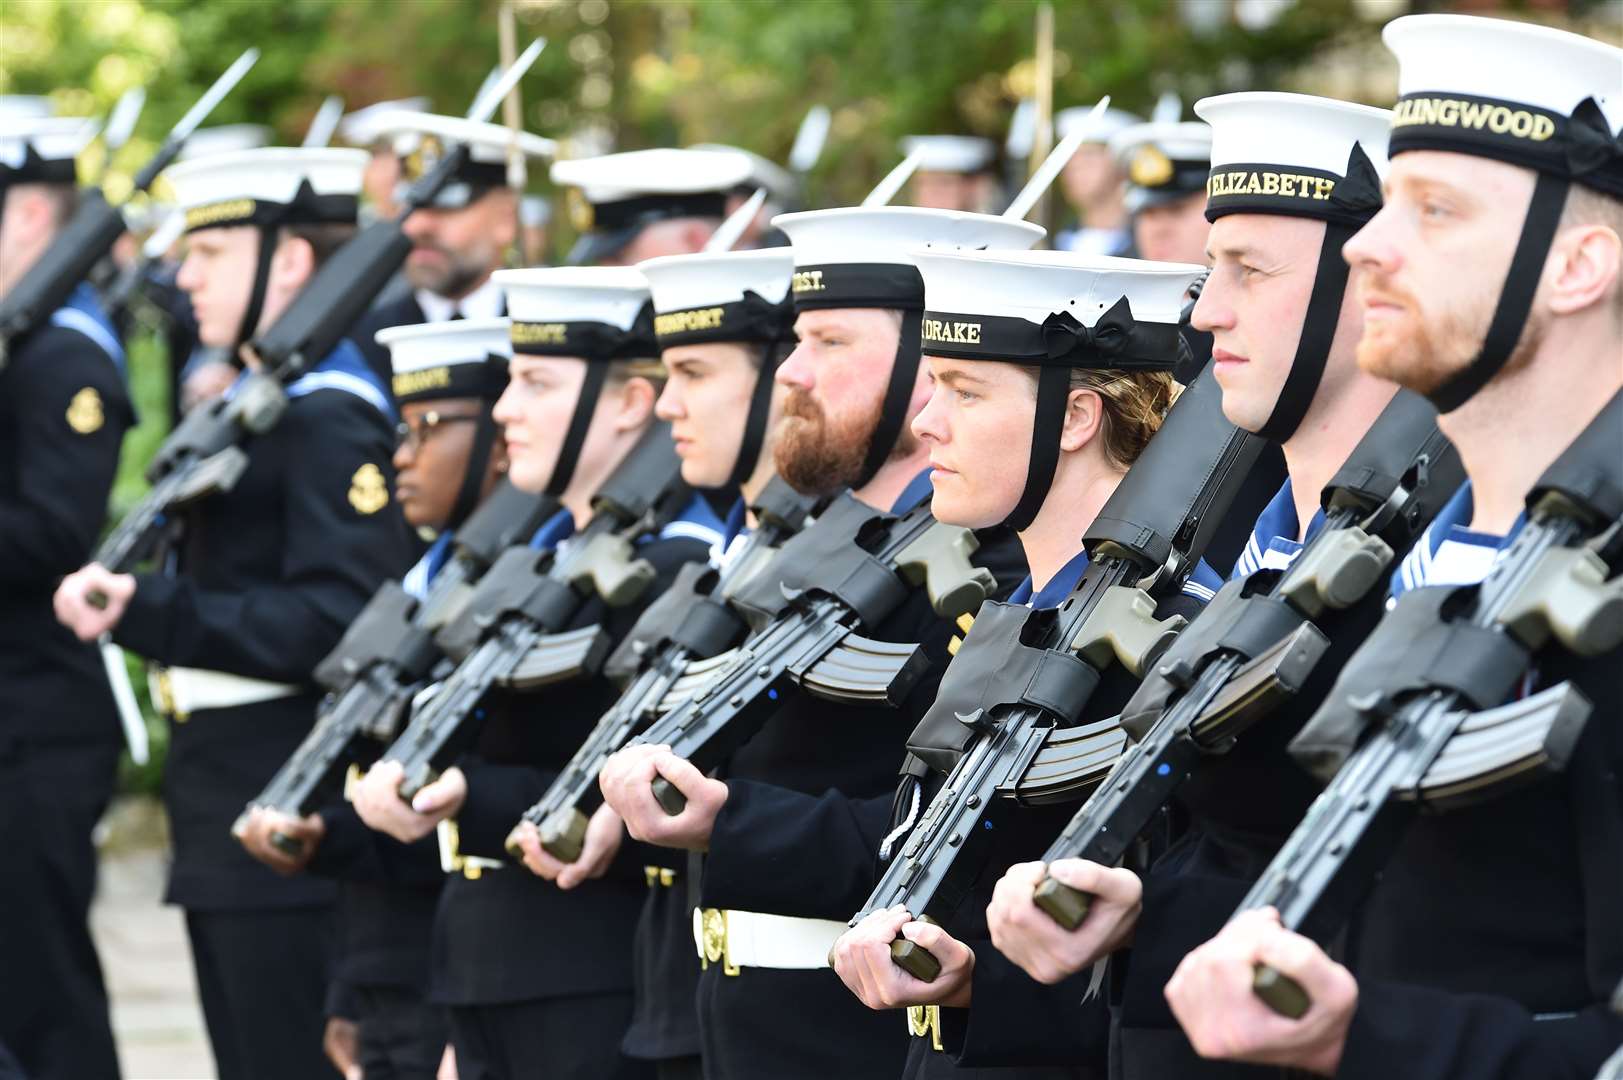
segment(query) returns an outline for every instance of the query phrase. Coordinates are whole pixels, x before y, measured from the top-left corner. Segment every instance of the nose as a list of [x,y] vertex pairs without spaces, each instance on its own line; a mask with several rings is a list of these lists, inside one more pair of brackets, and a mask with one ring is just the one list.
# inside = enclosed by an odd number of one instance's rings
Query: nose
[[414,462],[414,453],[410,439],[403,439],[398,444],[390,460],[397,474],[406,470]]
[[673,378],[667,380],[664,387],[656,400],[655,409],[656,418],[668,422],[673,422],[684,417],[685,411],[680,400],[679,392],[675,389],[677,381]]
[[787,387],[811,390],[815,385],[813,366],[807,353],[807,345],[803,340],[778,367],[774,377],[777,382]]
[[197,270],[194,255],[188,254],[182,263],[177,273],[176,284],[181,290],[188,292],[195,291],[201,283],[198,279]]
[[517,403],[515,385],[511,380],[504,389],[493,410],[493,419],[499,424],[506,425],[518,422],[520,411]]
[[432,233],[432,223],[429,215],[420,210],[409,215],[402,226],[403,233],[414,242],[420,242]]
[[1208,279],[1191,314],[1191,324],[1197,331],[1212,332],[1221,329],[1232,329],[1234,325],[1232,306],[1227,302],[1226,287],[1218,273],[1214,272]]
[[1401,257],[1393,239],[1393,208],[1390,204],[1384,207],[1344,244],[1341,255],[1353,269],[1368,269],[1386,273],[1394,272],[1401,265]]
[[939,445],[946,441],[946,427],[939,402],[944,389],[937,383],[923,407],[911,423],[911,430],[916,437],[923,441]]

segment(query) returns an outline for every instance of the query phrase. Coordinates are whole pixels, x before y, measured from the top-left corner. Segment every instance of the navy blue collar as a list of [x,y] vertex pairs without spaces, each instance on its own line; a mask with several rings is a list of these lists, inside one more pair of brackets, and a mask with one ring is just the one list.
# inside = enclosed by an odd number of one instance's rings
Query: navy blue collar
[[1057,607],[1079,584],[1089,564],[1088,553],[1084,550],[1072,557],[1041,590],[1034,592],[1033,578],[1028,576],[1018,585],[1007,602],[1019,605],[1028,604],[1034,608],[1042,609]]
[[1326,519],[1322,509],[1316,510],[1301,541],[1296,539],[1300,531],[1291,482],[1289,478],[1259,515],[1251,534],[1232,571],[1231,578],[1244,577],[1262,568],[1271,552],[1283,556],[1284,565],[1288,565],[1325,525]]
[[549,551],[574,534],[575,524],[572,513],[566,509],[561,509],[540,526],[529,542],[529,548],[540,551]]
[[[1497,554],[1507,548],[1526,524],[1526,512],[1521,513],[1505,536],[1470,529],[1468,525],[1474,512],[1474,499],[1471,482],[1467,480],[1440,510],[1400,563],[1390,579],[1389,594],[1394,597],[1411,589],[1425,586],[1435,579],[1441,584],[1458,584],[1459,559],[1453,560],[1448,567],[1438,567],[1439,557],[1445,544],[1461,545],[1466,548],[1490,549]],[[1451,549],[1451,554],[1459,554],[1459,549]],[[1475,563],[1466,559],[1467,568]]]
[[734,539],[743,533],[746,527],[746,500],[741,496],[732,506],[722,524],[720,547],[724,552]]
[[931,469],[927,467],[908,483],[893,504],[890,511],[891,515],[904,515],[923,503],[933,495],[933,486],[930,480]]

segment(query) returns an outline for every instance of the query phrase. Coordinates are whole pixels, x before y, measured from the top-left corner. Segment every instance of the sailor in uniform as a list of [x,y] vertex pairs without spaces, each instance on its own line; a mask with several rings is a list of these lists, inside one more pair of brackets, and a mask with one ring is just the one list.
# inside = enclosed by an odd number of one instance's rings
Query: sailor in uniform
[[[1128,173],[1109,149],[1109,139],[1118,132],[1142,122],[1135,114],[1108,107],[1062,170],[1059,179],[1060,188],[1076,216],[1076,227],[1059,231],[1055,236],[1054,249],[1094,255],[1126,256],[1133,244],[1125,198]],[[1055,135],[1060,141],[1069,136],[1077,125],[1086,122],[1092,108],[1079,107],[1064,109],[1055,116]]]
[[1205,247],[1208,224],[1204,216],[1206,181],[1210,166],[1211,131],[1205,123],[1195,122],[1150,122],[1124,127],[1110,137],[1108,148],[1128,177],[1125,205],[1131,217],[1133,242],[1130,255],[1155,261],[1207,263]]
[[1001,188],[999,181],[1000,162],[997,144],[991,139],[966,135],[917,135],[903,138],[901,147],[904,155],[918,154],[917,168],[911,181],[912,205],[927,208],[982,213],[992,213],[1000,208]]

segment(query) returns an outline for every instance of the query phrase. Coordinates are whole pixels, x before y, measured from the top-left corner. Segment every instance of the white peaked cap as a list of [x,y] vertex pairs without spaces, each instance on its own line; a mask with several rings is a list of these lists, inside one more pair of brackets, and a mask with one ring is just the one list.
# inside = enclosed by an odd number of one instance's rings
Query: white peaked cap
[[1614,134],[1623,124],[1623,50],[1571,32],[1497,18],[1431,14],[1399,17],[1384,26],[1382,39],[1399,61],[1399,96],[1430,92],[1480,97],[1520,103],[1566,116],[1585,98],[1594,97]]
[[[483,163],[502,163],[506,161],[509,147],[515,134],[503,125],[417,111],[392,110],[373,117],[372,124],[380,137],[394,137],[396,153],[408,154],[415,150],[424,136],[434,136],[444,141],[467,144],[472,161]],[[517,134],[517,146],[528,159],[550,159],[555,153],[557,144],[552,140],[520,130]]]
[[1206,160],[1211,151],[1212,135],[1209,125],[1196,121],[1141,123],[1121,129],[1109,139],[1109,147],[1113,155],[1125,163],[1130,163],[1131,156],[1139,149],[1147,145],[1153,146],[1168,158],[1174,160]]
[[342,148],[282,148],[278,147],[223,154],[175,164],[166,174],[175,192],[177,203],[184,211],[230,199],[253,199],[264,203],[291,203],[301,184],[307,180],[316,195],[358,195],[367,159],[365,151]]
[[509,318],[468,319],[389,327],[376,332],[375,340],[389,349],[393,371],[396,375],[418,372],[431,368],[464,364],[483,364],[489,355],[510,356]]
[[1378,172],[1384,175],[1387,163],[1386,148],[1391,111],[1322,97],[1278,92],[1243,92],[1210,97],[1197,101],[1193,109],[1211,128],[1210,158],[1213,171],[1231,164],[1271,165],[1315,170],[1343,175],[1353,144],[1358,142]]
[[915,265],[917,252],[922,249],[1029,249],[1045,235],[1044,228],[1025,221],[961,211],[912,207],[887,206],[834,208],[779,215],[771,222],[789,236],[796,267],[837,264]]
[[630,330],[650,297],[647,279],[636,269],[621,267],[551,267],[495,271],[491,276],[503,289],[513,322],[546,323],[594,322],[608,324],[622,330]]
[[423,112],[428,109],[429,101],[427,97],[412,97],[404,99],[384,101],[355,110],[341,118],[337,130],[340,137],[351,144],[368,148],[387,133],[379,128],[379,118],[398,112]]
[[272,129],[264,125],[243,123],[218,126],[198,129],[188,136],[178,160],[184,162],[220,154],[262,148],[271,145]]
[[700,151],[715,151],[742,154],[750,163],[751,173],[740,186],[766,188],[769,199],[780,203],[793,200],[798,196],[799,185],[794,176],[786,169],[766,157],[747,150],[722,144],[696,144],[688,149]]
[[33,95],[0,95],[0,125],[7,121],[50,117],[54,110],[48,97]]
[[654,148],[556,162],[551,168],[551,179],[555,184],[579,187],[588,201],[594,204],[613,202],[648,195],[672,194],[677,195],[727,191],[748,181],[752,172],[751,160],[741,151],[730,149],[692,149]]
[[1058,251],[921,251],[916,255],[926,290],[926,307],[929,311],[971,315],[1015,317],[1040,326],[1052,313],[1067,311],[1085,326],[1091,326],[1120,299],[1126,296],[1136,322],[1178,324],[1189,286],[1207,271],[1204,266],[1089,255]]
[[78,117],[41,117],[29,118],[0,116],[0,167],[14,169],[22,166],[30,146],[38,158],[46,162],[72,161],[97,134],[99,123],[93,119]]
[[[1107,144],[1112,137],[1124,129],[1143,123],[1139,116],[1123,110],[1107,107],[1097,122],[1090,135],[1084,139],[1084,144]],[[1055,117],[1055,129],[1060,139],[1067,137],[1076,126],[1086,120],[1092,111],[1092,107],[1072,107],[1060,111]]]
[[647,280],[657,312],[664,313],[742,301],[744,292],[748,290],[773,303],[781,302],[788,292],[795,259],[789,248],[775,248],[734,252],[700,253],[657,257],[639,263],[636,268]]
[[980,137],[959,135],[915,135],[903,138],[901,147],[905,156],[919,150],[921,154],[917,169],[921,171],[971,174],[982,171],[989,167],[996,158],[997,146],[992,140]]

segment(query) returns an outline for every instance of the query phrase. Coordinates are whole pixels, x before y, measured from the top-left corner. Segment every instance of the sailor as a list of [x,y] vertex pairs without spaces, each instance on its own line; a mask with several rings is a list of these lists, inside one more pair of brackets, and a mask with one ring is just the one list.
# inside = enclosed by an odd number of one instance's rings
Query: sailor
[[[1233,576],[1288,567],[1324,524],[1319,495],[1394,396],[1394,386],[1360,371],[1354,358],[1363,318],[1340,254],[1343,243],[1379,209],[1388,117],[1384,110],[1322,98],[1272,93],[1240,93],[1202,100],[1194,109],[1212,128],[1210,256],[1214,267],[1192,315],[1196,328],[1215,334],[1214,370],[1229,421],[1282,443],[1289,478],[1251,529]],[[1203,1076],[1228,1069],[1195,1058],[1165,1007],[1160,990],[1186,951],[1215,932],[1301,816],[1317,789],[1282,752],[1352,651],[1380,618],[1382,596],[1372,594],[1353,610],[1326,613],[1315,622],[1336,643],[1298,705],[1279,711],[1182,786],[1176,803],[1191,827],[1145,874],[1073,860],[1015,865],[998,886],[987,916],[997,947],[1035,978],[1080,1002],[1094,962],[1112,953],[1118,1031],[1115,1069],[1124,1077]],[[1021,1028],[1028,1054],[1081,1061],[1092,1049],[1073,1038],[1084,1026],[1057,1020],[1031,997],[1009,992],[997,1004],[1007,1026]],[[1033,891],[1046,873],[1104,899],[1081,927],[1068,933],[1033,903]]]
[[[319,1076],[329,1070],[321,1051],[333,886],[308,877],[282,878],[255,861],[230,836],[232,821],[309,730],[318,696],[311,673],[381,582],[404,571],[410,559],[407,534],[391,492],[394,413],[387,394],[352,345],[343,343],[287,386],[288,411],[272,429],[246,443],[247,469],[228,492],[200,499],[178,515],[182,538],[159,560],[159,572],[117,575],[93,563],[65,578],[55,596],[56,616],[86,642],[110,631],[115,641],[157,663],[151,682],[171,730],[164,794],[176,848],[166,898],[185,909],[202,1004],[221,1077]],[[187,218],[189,250],[178,281],[191,295],[204,345],[234,350],[277,320],[329,255],[353,234],[364,152],[338,149],[264,149],[217,155],[174,166],[168,174]]]
[[[239,839],[254,857],[283,873],[308,872],[340,881],[335,992],[329,994],[329,1044],[338,1001],[350,1000],[358,1030],[357,1062],[368,1077],[433,1079],[448,1039],[442,1010],[427,1001],[433,918],[443,877],[432,840],[407,846],[365,827],[348,801],[338,800],[303,819],[256,807]],[[402,412],[393,464],[397,472],[395,495],[408,526],[438,538],[401,581],[406,593],[422,600],[449,559],[454,533],[506,472],[506,454],[491,412],[506,383],[510,347],[507,318],[494,318],[390,328],[379,332],[380,341],[389,348],[394,371],[393,392]],[[270,841],[275,833],[299,840],[298,856],[291,856]]]
[[[862,1008],[825,971],[828,949],[871,882],[872,856],[887,825],[897,765],[917,713],[836,705],[793,694],[724,768],[725,780],[708,778],[664,747],[633,746],[612,757],[599,779],[606,799],[623,818],[632,836],[662,846],[706,853],[698,886],[704,926],[729,926],[724,961],[708,952],[697,995],[705,1077],[895,1077],[904,1059],[907,1038],[900,1024]],[[795,258],[793,289],[799,345],[776,373],[788,390],[776,451],[777,472],[801,492],[833,494],[846,489],[870,507],[903,514],[930,497],[926,449],[906,428],[930,393],[918,352],[924,293],[914,254],[920,247],[1026,247],[1042,236],[1039,227],[989,216],[915,208],[844,208],[780,216],[774,223],[789,235]],[[921,589],[869,633],[886,641],[926,642],[931,658],[944,660],[951,627],[933,613]],[[983,533],[976,557],[1008,589],[1026,572],[1008,529]],[[649,793],[657,774],[674,784],[688,799],[685,812],[670,818]],[[784,891],[795,892],[793,906],[783,906]]]
[[1197,122],[1147,122],[1120,129],[1109,139],[1109,151],[1126,173],[1128,182],[1124,205],[1132,218],[1133,256],[1156,261],[1206,263],[1205,244],[1208,225],[1203,214],[1210,161],[1211,131],[1205,123]]
[[520,199],[519,211],[521,260],[525,266],[541,266],[547,264],[550,251],[550,229],[552,214],[552,205],[546,198],[535,195],[525,195]]
[[[617,693],[605,676],[556,682],[535,697],[506,692],[491,697],[471,750],[407,803],[400,797],[401,766],[385,759],[357,787],[355,807],[366,823],[404,842],[415,842],[445,823],[448,876],[433,930],[432,1000],[448,1008],[459,1075],[465,1078],[540,1076],[586,1079],[651,1076],[652,1068],[621,1054],[620,1043],[632,1014],[632,935],[645,892],[641,858],[625,858],[600,867],[601,876],[566,891],[521,869],[506,856],[505,839],[514,823],[546,788]],[[638,271],[624,268],[551,268],[497,272],[513,310],[511,379],[493,414],[505,431],[511,481],[522,490],[553,493],[565,508],[531,540],[536,549],[556,548],[593,517],[592,496],[653,423],[660,375],[648,286]],[[583,604],[568,628],[601,625],[616,642],[684,563],[701,559],[720,534],[720,521],[696,495],[677,519],[642,537],[636,553],[655,567],[655,580],[633,604],[611,609],[597,596]]]
[[786,246],[788,241],[780,231],[772,228],[771,221],[776,215],[801,209],[804,204],[803,186],[800,179],[788,169],[757,153],[732,146],[705,143],[694,145],[691,149],[705,151],[724,151],[742,154],[748,159],[751,171],[747,177],[729,192],[724,209],[728,217],[760,190],[765,192],[765,198],[753,219],[733,246],[733,250],[747,250],[756,248]]
[[[1016,529],[1031,572],[1008,603],[1055,609],[1077,588],[1090,563],[1078,542],[1158,428],[1178,390],[1170,373],[1183,346],[1179,325],[1184,293],[1204,267],[1062,253],[993,251],[919,255],[926,294],[924,353],[933,393],[911,427],[930,452],[934,515],[941,521],[982,528],[1001,523]],[[947,926],[930,925],[900,907],[875,911],[843,935],[831,951],[834,968],[849,990],[871,1009],[909,1008],[909,1031],[915,1035],[905,1076],[1078,1076],[1067,1067],[980,1070],[961,1066],[1027,1064],[965,1045],[966,1029],[993,1028],[975,1039],[994,1044],[1007,1038],[1001,1003],[1010,983],[1030,983],[992,948],[981,916],[999,872],[1019,850],[1038,849],[1062,829],[1074,807],[1029,808],[1007,822],[982,879]],[[940,739],[926,721],[907,740],[911,751],[935,765],[906,769],[897,807],[926,807],[944,784],[938,756],[961,744]],[[1204,563],[1157,607],[1155,618],[1194,617],[1222,582]],[[1118,714],[1138,681],[1113,664],[1078,723]],[[922,983],[892,961],[889,946],[900,935],[919,943],[941,962],[940,975]],[[897,821],[879,856],[891,856],[919,813],[916,808]],[[952,663],[977,663],[972,637]]]
[[[1056,233],[1054,248],[1092,255],[1127,256],[1133,243],[1125,200],[1127,176],[1125,168],[1109,150],[1109,139],[1118,132],[1142,122],[1136,115],[1109,107],[1066,164],[1059,178],[1062,193],[1076,215],[1076,226]],[[1091,108],[1078,107],[1061,110],[1055,117],[1055,135],[1062,141],[1092,112]]]
[[[1360,368],[1429,397],[1469,479],[1393,578],[1395,589],[1480,582],[1523,524],[1524,499],[1540,476],[1599,415],[1616,417],[1623,380],[1623,50],[1558,30],[1484,18],[1420,16],[1395,19],[1382,34],[1399,61],[1399,101],[1393,112],[1385,206],[1344,248],[1358,276],[1365,328],[1357,353]],[[1410,821],[1332,955],[1316,941],[1283,928],[1271,908],[1246,912],[1186,957],[1165,989],[1168,1000],[1197,1053],[1342,1077],[1590,1077],[1623,1038],[1623,1021],[1606,1007],[1623,967],[1623,787],[1623,741],[1619,737],[1619,649],[1583,660],[1555,642],[1537,653],[1522,689],[1531,693],[1570,679],[1594,708],[1563,773],[1547,772],[1518,789]],[[1313,1002],[1299,1021],[1276,1015],[1249,991],[1253,961],[1269,962],[1307,991]]]
[[965,135],[917,135],[904,138],[901,145],[904,155],[919,154],[918,166],[912,180],[912,204],[919,207],[990,214],[1000,208],[999,156],[997,143],[990,139]]
[[392,139],[400,162],[400,185],[405,188],[432,169],[453,142],[468,147],[467,160],[431,204],[411,213],[403,227],[413,246],[403,269],[411,293],[377,305],[358,321],[350,335],[381,379],[391,379],[388,351],[376,341],[376,332],[387,327],[464,319],[488,319],[508,314],[500,290],[490,275],[503,266],[517,241],[518,192],[508,185],[508,156],[513,146],[528,160],[550,160],[556,148],[552,141],[527,132],[515,133],[505,126],[422,112],[395,110],[369,117],[369,127],[383,139]]
[[557,162],[551,170],[552,183],[566,188],[572,226],[580,236],[565,261],[570,265],[632,266],[653,257],[699,252],[725,217],[730,194],[752,176],[752,163],[744,153],[731,149],[687,149],[653,148]]
[[361,222],[391,218],[397,213],[396,199],[401,178],[401,159],[392,133],[381,126],[380,121],[399,112],[422,113],[428,111],[429,101],[425,96],[379,102],[356,110],[340,118],[336,133],[343,143],[368,151],[368,164],[363,174]]
[[[81,282],[63,306],[25,336],[10,341],[0,377],[0,716],[0,827],[8,853],[0,879],[7,914],[0,921],[0,966],[15,976],[0,980],[0,1037],[34,1078],[118,1075],[103,982],[87,922],[97,871],[91,832],[112,795],[119,753],[118,718],[96,648],[79,642],[51,615],[50,596],[57,579],[88,559],[103,524],[124,433],[134,421],[125,382],[124,348],[90,287]],[[95,131],[93,120],[24,115],[32,106],[7,97],[0,110],[0,297],[17,287],[73,215],[77,203],[75,157]]]

